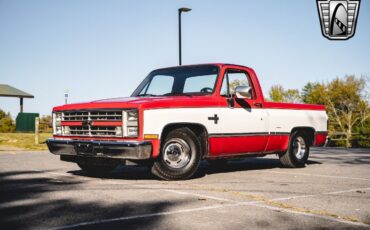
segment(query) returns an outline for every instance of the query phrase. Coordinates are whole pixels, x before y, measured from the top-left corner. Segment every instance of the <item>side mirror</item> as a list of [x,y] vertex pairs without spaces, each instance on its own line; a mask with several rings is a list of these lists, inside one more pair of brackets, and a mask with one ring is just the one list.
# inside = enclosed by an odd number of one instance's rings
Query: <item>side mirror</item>
[[235,93],[237,98],[241,98],[252,99],[252,91],[251,87],[245,86],[237,86],[235,89]]

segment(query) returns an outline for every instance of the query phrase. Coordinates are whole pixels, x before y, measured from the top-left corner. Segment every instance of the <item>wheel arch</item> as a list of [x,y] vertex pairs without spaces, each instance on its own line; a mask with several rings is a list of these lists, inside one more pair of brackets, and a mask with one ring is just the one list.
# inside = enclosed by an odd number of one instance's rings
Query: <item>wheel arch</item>
[[199,140],[201,144],[201,148],[202,156],[203,158],[208,156],[210,154],[209,153],[208,132],[206,127],[202,124],[198,123],[184,122],[181,122],[177,123],[170,123],[165,125],[162,130],[160,138],[161,138],[161,147],[159,148],[162,148],[162,142],[163,140],[167,135],[170,131],[179,128],[184,128],[184,127],[188,128],[195,133],[196,136],[199,137]]
[[297,131],[304,133],[305,136],[307,137],[309,146],[312,146],[314,142],[315,138],[315,132],[316,132],[314,128],[312,127],[307,126],[304,126],[300,127],[295,127],[291,130],[290,134],[292,134]]

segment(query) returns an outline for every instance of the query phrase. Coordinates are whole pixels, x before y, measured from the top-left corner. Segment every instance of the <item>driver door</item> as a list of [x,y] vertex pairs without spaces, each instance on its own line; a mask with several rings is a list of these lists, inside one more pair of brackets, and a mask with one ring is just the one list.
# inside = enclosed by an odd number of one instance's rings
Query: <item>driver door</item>
[[[257,97],[251,80],[247,70],[233,69],[228,69],[224,74],[220,95],[225,100],[221,100],[223,113],[220,113],[219,125],[220,133],[216,138],[220,138],[221,144],[221,155],[238,155],[263,153],[266,146],[268,132],[267,115],[266,111],[259,106],[262,106]],[[235,88],[238,86],[247,86],[251,87],[251,98],[236,98],[235,93]]]

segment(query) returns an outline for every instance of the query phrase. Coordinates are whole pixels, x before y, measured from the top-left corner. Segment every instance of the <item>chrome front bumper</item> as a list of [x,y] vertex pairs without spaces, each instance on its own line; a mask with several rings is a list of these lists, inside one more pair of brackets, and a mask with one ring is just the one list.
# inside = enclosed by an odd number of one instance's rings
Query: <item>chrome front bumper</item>
[[135,160],[147,159],[151,158],[152,146],[151,142],[147,141],[141,142],[137,142],[101,141],[70,140],[63,140],[51,138],[46,141],[46,142],[50,152],[57,155],[61,155],[80,156],[106,158],[122,159]]

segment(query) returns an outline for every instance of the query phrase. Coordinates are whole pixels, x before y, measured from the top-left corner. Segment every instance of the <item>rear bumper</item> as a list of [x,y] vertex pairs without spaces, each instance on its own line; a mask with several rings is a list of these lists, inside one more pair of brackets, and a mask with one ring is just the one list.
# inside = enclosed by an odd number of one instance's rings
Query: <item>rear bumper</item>
[[57,155],[65,155],[93,157],[135,160],[148,159],[151,157],[152,149],[152,145],[150,141],[145,141],[141,142],[135,141],[136,142],[102,141],[96,141],[74,140],[65,140],[49,138],[46,142],[50,152]]

